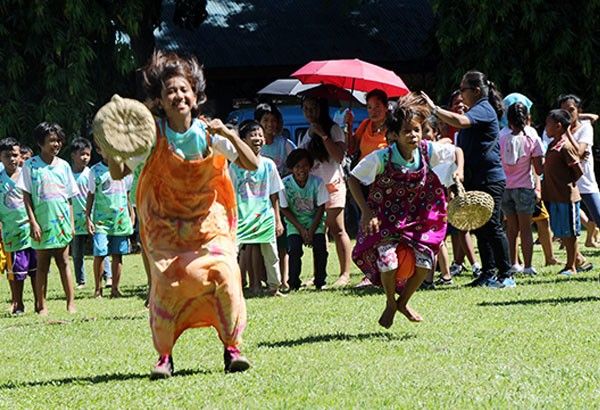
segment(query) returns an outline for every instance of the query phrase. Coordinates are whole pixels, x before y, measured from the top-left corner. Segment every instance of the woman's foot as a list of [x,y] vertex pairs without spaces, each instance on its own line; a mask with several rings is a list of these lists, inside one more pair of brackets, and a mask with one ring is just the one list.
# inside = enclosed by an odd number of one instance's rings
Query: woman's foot
[[102,298],[103,295],[102,290],[101,288],[96,288],[94,292],[94,298]]
[[77,312],[77,310],[74,302],[72,302],[67,304],[67,309],[68,313],[73,314]]
[[164,355],[160,356],[156,364],[151,372],[150,377],[151,380],[162,379],[171,377],[174,371],[174,365],[173,360],[171,355]]
[[44,307],[36,312],[39,316],[47,317],[49,313],[47,308]]
[[333,285],[334,288],[344,287],[348,285],[350,280],[350,276],[349,273],[342,273]]
[[545,265],[545,266],[549,266],[560,265],[563,263],[555,258],[550,258],[552,259],[546,260]]
[[394,318],[396,311],[396,306],[386,304],[386,307],[383,312],[378,322],[381,326],[387,329],[388,329],[392,326],[394,319]]
[[421,322],[423,319],[418,313],[406,305],[402,305],[398,304],[397,309],[397,310],[405,316],[409,321],[414,322]]

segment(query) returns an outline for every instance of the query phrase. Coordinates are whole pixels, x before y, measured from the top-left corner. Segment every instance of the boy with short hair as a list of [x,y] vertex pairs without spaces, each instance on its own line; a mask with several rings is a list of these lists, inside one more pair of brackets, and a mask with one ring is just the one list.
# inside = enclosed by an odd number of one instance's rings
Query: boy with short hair
[[88,187],[89,191],[86,206],[86,216],[88,231],[93,237],[93,244],[95,288],[95,297],[102,297],[102,288],[101,283],[102,267],[106,256],[111,255],[112,273],[111,297],[122,297],[119,287],[122,268],[122,255],[129,253],[129,237],[133,232],[133,228],[130,205],[128,199],[128,185],[130,178],[119,180],[112,179],[102,151],[99,147],[95,148],[102,157],[102,161],[91,167]]
[[577,241],[580,231],[579,203],[581,198],[576,182],[583,174],[579,154],[571,142],[572,138],[569,128],[571,120],[570,114],[566,110],[557,109],[551,111],[546,118],[546,134],[553,139],[547,149],[544,167],[544,178],[542,182],[542,199],[546,202],[550,216],[550,222],[552,230],[555,236],[562,239],[567,255],[567,261],[565,266],[559,274],[569,276],[576,273],[577,259],[584,259],[578,250]]
[[324,183],[319,177],[309,174],[315,161],[306,149],[294,149],[286,159],[286,165],[293,173],[283,179],[284,190],[279,193],[282,212],[286,219],[290,259],[289,268],[289,285],[291,289],[298,290],[301,286],[300,278],[302,267],[303,246],[313,247],[313,255],[314,284],[317,289],[323,289],[326,282],[326,268],[328,256],[324,222],[325,205],[330,197]]
[[33,291],[35,297],[35,275],[37,268],[37,261],[35,252],[31,247],[30,226],[23,199],[23,193],[16,185],[16,181],[21,171],[19,165],[20,152],[18,142],[12,138],[0,139],[0,160],[5,168],[0,173],[0,222],[2,226],[2,236],[7,258],[7,268],[11,294],[11,313],[15,315],[24,313],[23,290],[26,277],[30,277]]

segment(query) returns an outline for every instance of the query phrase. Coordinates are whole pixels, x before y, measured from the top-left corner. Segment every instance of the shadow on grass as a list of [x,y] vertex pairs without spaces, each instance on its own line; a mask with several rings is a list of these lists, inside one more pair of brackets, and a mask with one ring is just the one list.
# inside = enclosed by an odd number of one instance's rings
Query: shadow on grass
[[486,302],[478,303],[478,306],[484,306],[482,307],[493,306],[500,306],[523,305],[535,305],[546,304],[555,305],[567,303],[575,303],[596,302],[600,301],[600,296],[587,296],[585,297],[564,297],[560,298],[538,299],[527,299],[508,301]]
[[[120,289],[123,296],[115,299],[116,300],[136,297],[145,301],[147,294],[147,285],[137,285],[135,286],[129,286],[121,287]],[[81,290],[77,290],[75,294],[75,300],[94,299],[93,292],[93,286],[88,289]],[[45,299],[48,301],[55,301],[57,300],[64,301],[65,299],[64,293],[60,291],[54,291]],[[104,299],[112,299],[110,296],[110,288],[103,288]]]
[[[149,379],[149,373],[139,374],[141,373],[131,373],[127,374],[121,373],[115,373],[113,374],[106,374],[94,376],[70,377],[40,381],[18,382],[10,382],[0,385],[0,390],[8,390],[31,387],[48,386],[57,386],[75,384],[96,384],[134,380]],[[183,377],[201,374],[205,375],[213,373],[213,371],[204,369],[184,369],[175,372],[173,377]]]
[[600,278],[596,276],[578,276],[581,275],[586,275],[586,273],[582,273],[575,276],[566,277],[559,275],[538,277],[532,278],[522,278],[517,277],[517,286],[524,286],[539,285],[555,283],[583,282],[600,282]]
[[[50,325],[51,326],[76,324],[89,322],[106,321],[127,321],[148,320],[148,314],[143,314],[141,315],[131,315],[96,317],[86,317],[70,319],[51,319],[32,322],[23,322],[25,323],[14,322],[6,326],[0,328],[0,330],[4,330],[16,328],[21,328]],[[13,318],[17,319],[18,317],[9,315],[7,316],[0,316],[0,318]]]
[[391,333],[381,332],[369,332],[371,333],[350,334],[338,333],[318,335],[304,337],[297,339],[293,339],[274,342],[262,342],[257,345],[259,348],[264,347],[270,348],[277,347],[293,347],[301,345],[337,341],[349,341],[375,339],[383,339],[389,341],[394,340],[398,340],[402,341],[416,338],[416,335],[411,333],[406,333],[402,335],[396,335]]

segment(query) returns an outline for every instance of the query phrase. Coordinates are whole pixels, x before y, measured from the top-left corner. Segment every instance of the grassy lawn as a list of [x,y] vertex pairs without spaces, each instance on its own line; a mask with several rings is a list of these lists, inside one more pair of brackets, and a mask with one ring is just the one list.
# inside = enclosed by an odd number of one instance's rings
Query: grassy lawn
[[[176,378],[152,382],[147,378],[156,358],[143,302],[145,278],[139,255],[125,257],[124,291],[127,297],[117,300],[93,300],[91,286],[77,293],[78,314],[67,315],[57,272],[51,273],[49,297],[50,317],[41,319],[32,313],[31,290],[27,288],[27,313],[22,317],[11,317],[4,309],[0,317],[0,408],[393,408],[592,408],[600,404],[600,286],[597,270],[570,278],[557,278],[558,268],[539,268],[537,278],[519,278],[516,289],[497,290],[464,288],[470,277],[460,277],[452,287],[416,293],[411,304],[426,320],[416,325],[399,316],[389,332],[376,324],[384,304],[384,297],[377,289],[355,290],[300,291],[285,298],[256,298],[248,301],[249,324],[245,336],[244,352],[254,365],[247,373],[224,375],[221,345],[213,329],[194,329],[183,334],[174,351]],[[4,277],[0,283],[0,300],[9,303],[9,288]],[[333,276],[339,270],[332,245],[328,271]],[[592,262],[600,268],[596,250],[583,249]],[[536,266],[542,266],[541,249],[536,246]],[[361,278],[354,267],[353,283]],[[91,272],[91,260],[87,260],[87,271]],[[558,250],[558,257],[564,260],[565,254]]]

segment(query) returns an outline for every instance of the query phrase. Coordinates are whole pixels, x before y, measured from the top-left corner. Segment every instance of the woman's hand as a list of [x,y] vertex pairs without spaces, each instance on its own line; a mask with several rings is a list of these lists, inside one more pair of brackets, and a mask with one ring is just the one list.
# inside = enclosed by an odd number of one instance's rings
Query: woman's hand
[[420,94],[430,108],[433,109],[437,106],[436,105],[433,101],[425,92],[421,91],[420,90]]
[[360,224],[362,229],[365,234],[371,235],[379,232],[380,224],[381,224],[380,220],[370,212],[364,213],[361,217]]

